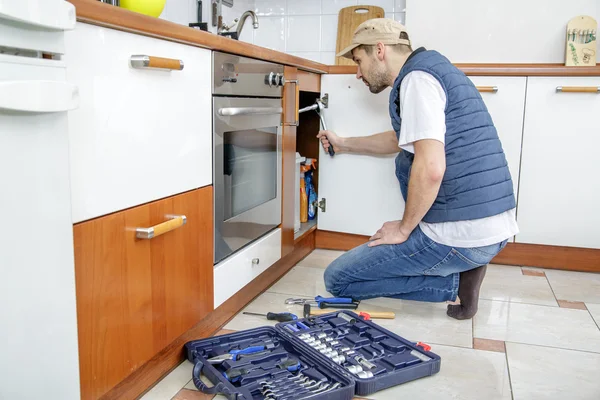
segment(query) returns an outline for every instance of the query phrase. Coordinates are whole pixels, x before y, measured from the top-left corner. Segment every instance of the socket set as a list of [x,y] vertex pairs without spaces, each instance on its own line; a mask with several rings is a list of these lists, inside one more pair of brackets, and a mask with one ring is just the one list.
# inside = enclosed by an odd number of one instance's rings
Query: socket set
[[[194,364],[193,379],[197,388],[207,394],[220,394],[232,400],[239,399],[297,400],[306,398],[338,400],[351,399],[356,395],[362,396],[439,372],[441,363],[440,357],[430,351],[430,347],[422,343],[409,341],[348,310],[344,310],[318,316],[280,323],[273,327],[263,327],[186,343],[187,358]],[[200,379],[201,373],[214,384],[211,388]]]

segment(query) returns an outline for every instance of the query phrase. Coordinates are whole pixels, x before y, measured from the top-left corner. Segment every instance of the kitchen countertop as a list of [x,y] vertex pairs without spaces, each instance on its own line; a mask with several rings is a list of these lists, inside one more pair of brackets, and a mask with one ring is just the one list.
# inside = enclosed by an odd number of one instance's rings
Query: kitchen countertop
[[[161,19],[151,17],[107,4],[94,0],[67,0],[75,6],[78,21],[190,45],[265,60],[296,67],[303,70],[318,73],[345,74],[356,74],[356,66],[332,66],[319,63],[288,54],[220,36]],[[567,67],[562,64],[454,64],[468,75],[487,76],[600,76],[600,63],[593,67]]]

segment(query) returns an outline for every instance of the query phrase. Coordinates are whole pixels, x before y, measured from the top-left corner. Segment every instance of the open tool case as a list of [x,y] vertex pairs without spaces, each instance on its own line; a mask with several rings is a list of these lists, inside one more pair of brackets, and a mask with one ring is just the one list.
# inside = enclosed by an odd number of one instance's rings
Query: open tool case
[[[441,361],[439,356],[429,351],[429,346],[411,342],[350,311],[337,312],[309,318],[280,323],[273,327],[268,326],[190,342],[185,345],[188,359],[194,364],[193,379],[196,387],[206,394],[222,394],[231,400],[284,399],[292,400],[305,399],[351,400],[355,395],[367,395],[384,389],[439,372]],[[204,374],[214,385],[210,388],[199,377]],[[230,354],[250,348],[255,352],[251,354]]]

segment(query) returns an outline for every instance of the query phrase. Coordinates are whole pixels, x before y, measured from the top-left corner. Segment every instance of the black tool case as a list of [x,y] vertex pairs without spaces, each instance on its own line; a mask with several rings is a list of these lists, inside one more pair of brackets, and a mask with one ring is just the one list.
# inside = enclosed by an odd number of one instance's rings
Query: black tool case
[[[356,395],[366,395],[439,372],[441,363],[440,357],[430,351],[429,346],[411,342],[350,311],[335,312],[325,315],[281,323],[273,327],[267,326],[200,340],[191,341],[185,344],[188,360],[194,363],[193,378],[196,387],[206,394],[221,394],[232,400],[284,399],[295,400],[310,398],[316,400],[350,400]],[[236,361],[227,360],[213,366],[206,360],[253,346],[265,346],[265,351],[246,355]],[[299,362],[299,369],[290,371],[277,366],[284,362],[290,365],[290,360]],[[226,373],[244,368],[244,374],[231,382]],[[213,383],[212,387],[207,386],[200,378],[201,373]]]

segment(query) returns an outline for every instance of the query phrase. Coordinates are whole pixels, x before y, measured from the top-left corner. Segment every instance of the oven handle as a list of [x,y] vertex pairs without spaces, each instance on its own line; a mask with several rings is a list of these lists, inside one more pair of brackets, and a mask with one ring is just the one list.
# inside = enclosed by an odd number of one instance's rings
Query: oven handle
[[282,114],[284,108],[280,107],[229,107],[225,108],[220,108],[217,113],[221,116],[229,116],[252,115],[261,115]]

